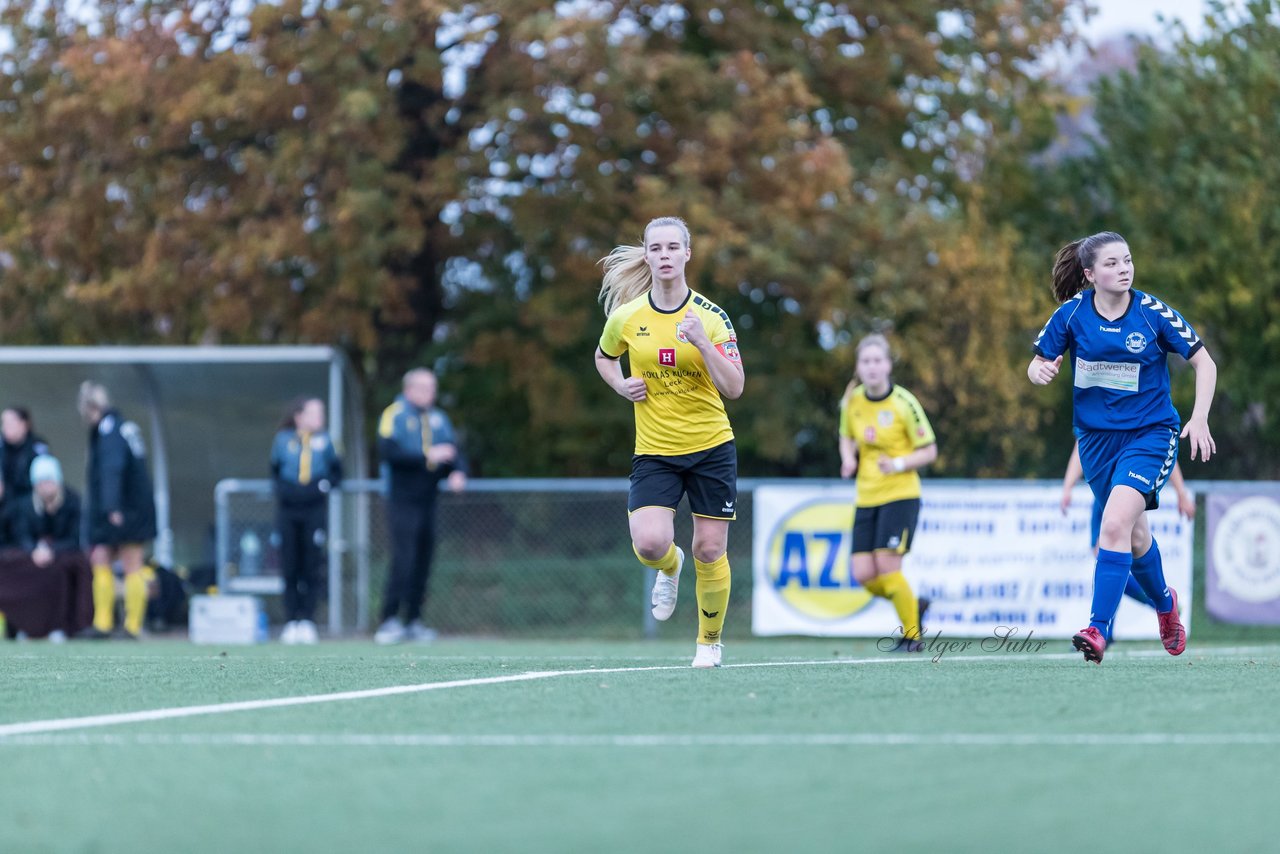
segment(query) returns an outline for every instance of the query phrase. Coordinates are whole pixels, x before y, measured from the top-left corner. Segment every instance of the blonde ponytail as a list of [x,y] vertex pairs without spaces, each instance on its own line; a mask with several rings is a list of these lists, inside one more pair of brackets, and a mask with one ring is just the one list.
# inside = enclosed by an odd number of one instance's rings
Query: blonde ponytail
[[[599,262],[604,268],[604,275],[598,299],[603,305],[606,316],[611,314],[614,310],[651,290],[653,284],[652,273],[645,256],[645,245],[619,245]],[[649,221],[644,230],[644,237],[654,227],[673,226],[681,229],[686,247],[691,246],[689,230],[685,222],[677,217],[660,217]]]
[[598,299],[603,305],[606,316],[611,314],[617,308],[631,301],[652,288],[652,273],[646,260],[644,246],[617,246],[600,262],[605,271]]

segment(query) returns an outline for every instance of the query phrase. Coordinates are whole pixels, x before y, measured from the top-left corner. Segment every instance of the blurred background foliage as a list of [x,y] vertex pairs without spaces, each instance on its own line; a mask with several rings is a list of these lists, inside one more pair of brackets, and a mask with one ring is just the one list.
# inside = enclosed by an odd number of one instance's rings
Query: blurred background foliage
[[[1222,369],[1212,424],[1223,458],[1189,477],[1280,476],[1274,401],[1280,380],[1276,290],[1280,285],[1280,166],[1266,154],[1280,127],[1280,0],[1255,0],[1236,13],[1211,6],[1207,29],[1195,42],[1173,27],[1164,47],[1133,42],[1094,51],[1067,72],[1047,70],[1077,39],[1068,21],[1081,0],[873,0],[858,4],[780,0],[718,2],[354,0],[264,3],[193,2],[0,3],[0,24],[9,35],[0,76],[0,339],[7,344],[331,343],[345,349],[366,381],[371,412],[384,406],[407,367],[427,362],[441,373],[443,401],[465,432],[477,472],[486,476],[619,475],[629,468],[631,409],[597,378],[590,358],[601,327],[598,259],[619,243],[637,243],[648,218],[680,214],[694,233],[690,284],[726,309],[737,328],[747,369],[747,393],[730,405],[744,475],[834,475],[836,406],[852,371],[856,340],[883,330],[896,348],[896,379],[917,393],[934,420],[942,448],[935,475],[1056,476],[1070,451],[1069,383],[1036,390],[1024,379],[1030,341],[1053,308],[1047,281],[1054,251],[1066,241],[1108,227],[1129,236],[1142,287],[1171,302],[1196,325]],[[1190,372],[1174,364],[1176,400],[1190,410]]]

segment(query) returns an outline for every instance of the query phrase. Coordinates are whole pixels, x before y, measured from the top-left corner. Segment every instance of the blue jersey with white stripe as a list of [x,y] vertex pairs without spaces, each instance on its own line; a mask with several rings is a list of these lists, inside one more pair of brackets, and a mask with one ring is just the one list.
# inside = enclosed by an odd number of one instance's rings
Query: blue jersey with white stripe
[[1079,430],[1128,430],[1167,424],[1177,429],[1180,419],[1171,401],[1167,356],[1171,351],[1189,360],[1204,344],[1178,312],[1151,295],[1132,289],[1128,307],[1119,319],[1107,320],[1096,311],[1094,289],[1087,289],[1061,305],[1033,342],[1036,354],[1051,360],[1069,350],[1073,375],[1074,427]]

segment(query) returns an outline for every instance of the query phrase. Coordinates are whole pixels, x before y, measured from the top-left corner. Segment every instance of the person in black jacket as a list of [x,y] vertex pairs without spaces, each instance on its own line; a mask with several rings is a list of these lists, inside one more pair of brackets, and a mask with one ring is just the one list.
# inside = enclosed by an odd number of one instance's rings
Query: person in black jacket
[[0,508],[11,503],[15,505],[31,495],[32,487],[29,472],[32,462],[37,456],[48,453],[48,445],[43,439],[35,435],[29,411],[24,407],[10,405],[0,412]]
[[40,567],[48,567],[59,553],[80,551],[81,499],[73,489],[64,485],[60,462],[49,454],[34,458],[29,470],[34,493],[20,504],[14,504],[10,513],[10,529],[15,545],[30,554],[33,562]]
[[434,406],[438,380],[432,371],[420,367],[405,374],[402,393],[384,412],[379,423],[378,450],[389,481],[388,512],[392,543],[392,560],[384,595],[382,622],[374,637],[378,644],[433,640],[436,632],[422,624],[421,617],[435,542],[435,508],[439,482],[445,479],[454,493],[466,488],[466,470],[450,420]]
[[47,637],[55,643],[89,625],[92,615],[90,569],[86,558],[80,547],[80,499],[76,493],[63,485],[61,467],[57,459],[47,454],[35,457],[28,472],[34,492],[20,502],[9,502],[4,520],[12,545],[21,550],[0,555],[0,607],[4,610],[10,630],[34,637]]
[[147,584],[141,572],[145,545],[156,536],[155,503],[145,444],[139,427],[112,408],[106,387],[86,380],[80,387],[78,407],[85,424],[90,427],[85,507],[93,570],[94,621],[86,636],[106,638],[114,626],[115,588],[112,561],[119,559],[124,573],[124,633],[131,638],[140,637],[147,601]]
[[280,639],[285,644],[315,644],[319,637],[313,618],[319,589],[317,570],[326,530],[328,493],[342,482],[342,467],[339,455],[325,428],[325,405],[321,399],[302,397],[293,403],[274,441],[270,460],[278,506],[277,527],[280,538],[280,553],[285,584],[284,599],[287,621]]

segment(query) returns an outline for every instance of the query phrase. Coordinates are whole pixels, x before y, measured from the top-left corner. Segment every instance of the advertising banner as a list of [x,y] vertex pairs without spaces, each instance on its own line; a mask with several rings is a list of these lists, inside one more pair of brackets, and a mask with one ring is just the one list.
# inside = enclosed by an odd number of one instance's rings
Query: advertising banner
[[[933,603],[924,624],[928,634],[985,638],[1004,628],[1015,628],[1022,638],[1033,629],[1037,638],[1067,638],[1089,623],[1094,563],[1090,545],[1091,494],[1086,486],[1077,487],[1065,515],[1061,507],[1061,486],[925,482],[919,526],[910,553],[904,558],[903,571],[917,593]],[[850,486],[760,486],[754,492],[754,555],[753,632],[758,635],[891,636],[901,625],[890,603],[872,596],[853,580],[849,564],[854,488]],[[1176,497],[1167,489],[1158,510],[1147,513],[1153,534],[1160,544],[1166,580],[1178,591],[1183,621],[1190,628],[1193,525],[1178,516]],[[1155,611],[1125,597],[1115,622],[1115,639],[1159,639]]]
[[1207,537],[1205,607],[1214,617],[1228,622],[1254,624],[1280,624],[1280,491],[1267,494],[1210,493],[1207,497],[1206,531]]

